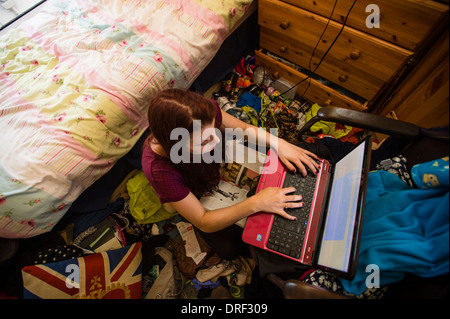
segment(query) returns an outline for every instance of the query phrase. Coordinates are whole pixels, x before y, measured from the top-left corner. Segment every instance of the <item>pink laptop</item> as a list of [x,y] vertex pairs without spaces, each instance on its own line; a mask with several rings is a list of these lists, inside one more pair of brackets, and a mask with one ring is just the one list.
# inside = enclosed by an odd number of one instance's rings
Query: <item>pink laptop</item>
[[309,265],[330,271],[345,277],[353,277],[356,269],[364,208],[371,149],[371,138],[369,135],[341,159],[333,165],[321,158],[319,172],[315,175],[310,172],[304,177],[298,173],[292,173],[280,162],[277,153],[271,148],[268,153],[256,192],[268,187],[285,187],[294,186],[296,190],[295,194],[302,194],[305,205],[303,208],[286,209],[288,213],[297,217],[297,221],[290,221],[276,214],[261,212],[252,215],[247,218],[242,237],[243,241],[254,246],[274,253],[303,264]]

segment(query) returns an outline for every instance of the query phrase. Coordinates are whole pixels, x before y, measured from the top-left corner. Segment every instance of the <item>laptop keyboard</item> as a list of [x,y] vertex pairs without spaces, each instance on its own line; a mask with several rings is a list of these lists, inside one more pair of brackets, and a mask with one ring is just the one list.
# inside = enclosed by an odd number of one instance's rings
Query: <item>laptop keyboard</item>
[[296,190],[293,194],[298,194],[302,195],[305,206],[298,208],[287,209],[286,212],[291,215],[296,217],[298,220],[292,221],[278,215],[275,215],[267,244],[268,248],[297,259],[300,258],[301,252],[309,218],[315,187],[317,176],[311,173],[304,177],[300,174],[287,171],[283,186],[283,188],[292,186],[296,188]]

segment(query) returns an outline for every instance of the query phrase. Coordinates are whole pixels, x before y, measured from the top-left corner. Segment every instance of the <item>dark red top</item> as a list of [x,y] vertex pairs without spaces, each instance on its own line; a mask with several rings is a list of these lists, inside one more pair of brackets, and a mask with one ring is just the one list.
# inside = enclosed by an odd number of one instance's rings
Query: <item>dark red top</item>
[[[155,190],[161,202],[161,203],[174,202],[182,200],[189,194],[190,190],[185,184],[184,180],[180,172],[176,168],[176,167],[170,160],[170,159],[159,155],[154,152],[148,144],[146,144],[143,150],[142,163],[143,172]],[[213,99],[212,101],[216,109],[216,116],[215,121],[220,125],[222,122],[222,116],[219,105]]]

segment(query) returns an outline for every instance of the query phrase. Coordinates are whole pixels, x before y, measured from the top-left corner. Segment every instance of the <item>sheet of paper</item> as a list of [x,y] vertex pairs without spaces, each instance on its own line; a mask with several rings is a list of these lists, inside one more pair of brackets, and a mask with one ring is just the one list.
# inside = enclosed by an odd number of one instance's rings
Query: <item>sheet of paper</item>
[[189,223],[183,222],[178,222],[177,225],[178,230],[182,238],[185,242],[186,256],[191,257],[197,265],[206,255],[206,252],[201,252],[199,244],[197,238],[195,234],[193,226]]

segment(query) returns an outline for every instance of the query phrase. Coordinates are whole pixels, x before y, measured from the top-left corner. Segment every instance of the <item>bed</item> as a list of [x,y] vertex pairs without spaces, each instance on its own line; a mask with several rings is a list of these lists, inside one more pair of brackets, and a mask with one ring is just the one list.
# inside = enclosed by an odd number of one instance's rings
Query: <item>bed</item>
[[158,0],[153,1],[77,0],[48,0],[33,17],[0,36],[0,238],[28,238],[50,231],[66,213],[77,198],[96,181],[106,174],[126,154],[133,148],[147,128],[146,106],[154,93],[170,87],[189,88],[213,58],[226,38],[255,8],[253,0]]

